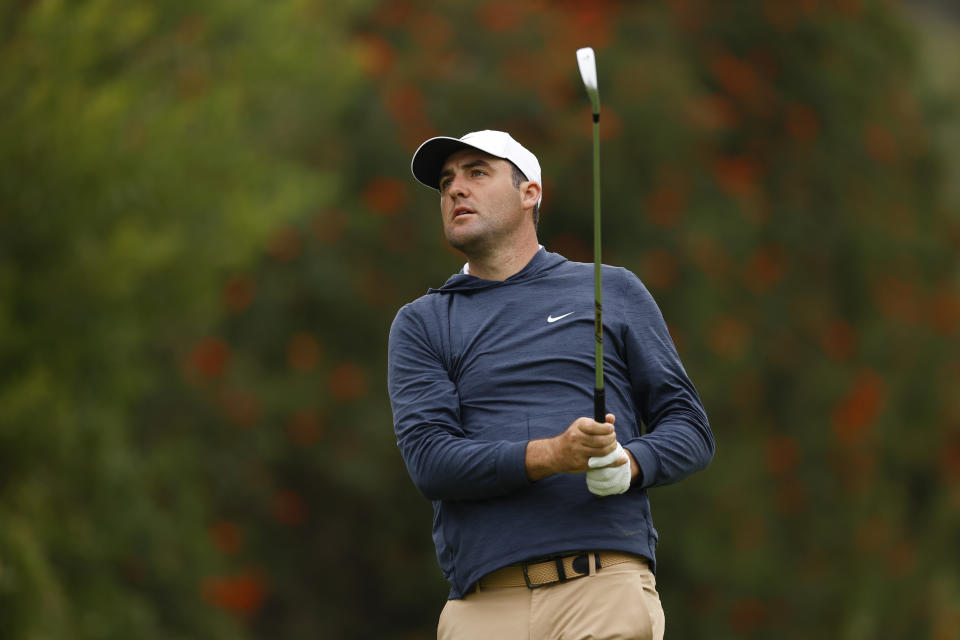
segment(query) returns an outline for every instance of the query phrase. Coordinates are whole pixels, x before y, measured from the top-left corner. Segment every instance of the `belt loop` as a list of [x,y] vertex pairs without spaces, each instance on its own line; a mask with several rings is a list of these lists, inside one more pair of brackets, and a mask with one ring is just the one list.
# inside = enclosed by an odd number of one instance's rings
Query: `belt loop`
[[589,562],[590,570],[590,576],[595,575],[599,571],[601,567],[601,563],[599,553],[595,553],[591,554],[593,557],[593,562]]

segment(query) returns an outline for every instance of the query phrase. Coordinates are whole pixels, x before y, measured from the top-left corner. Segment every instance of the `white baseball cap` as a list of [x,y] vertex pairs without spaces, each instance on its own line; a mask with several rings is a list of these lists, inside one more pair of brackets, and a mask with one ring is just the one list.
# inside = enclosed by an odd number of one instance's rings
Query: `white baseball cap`
[[538,204],[542,201],[542,186],[540,165],[536,157],[506,132],[491,130],[484,130],[469,133],[458,139],[444,136],[431,138],[421,144],[413,156],[411,164],[412,173],[419,182],[431,188],[439,190],[439,177],[443,166],[449,156],[460,149],[473,148],[513,163],[523,173],[527,180],[534,182],[541,186],[541,193]]

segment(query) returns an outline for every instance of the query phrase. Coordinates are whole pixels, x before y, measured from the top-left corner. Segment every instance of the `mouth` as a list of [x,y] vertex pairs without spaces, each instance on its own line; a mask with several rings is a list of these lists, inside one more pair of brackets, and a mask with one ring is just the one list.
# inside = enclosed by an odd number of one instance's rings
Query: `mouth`
[[461,205],[456,207],[453,211],[453,219],[457,219],[459,216],[473,214],[476,212],[471,208],[465,205]]

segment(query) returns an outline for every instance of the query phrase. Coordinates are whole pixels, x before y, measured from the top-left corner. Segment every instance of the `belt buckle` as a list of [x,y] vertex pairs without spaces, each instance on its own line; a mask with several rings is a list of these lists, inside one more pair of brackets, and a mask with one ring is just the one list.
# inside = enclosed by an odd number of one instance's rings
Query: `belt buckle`
[[[595,557],[596,567],[600,568],[599,554],[584,551],[582,552],[557,554],[552,556],[528,560],[520,561],[521,568],[525,583],[528,589],[534,589],[560,583],[564,583],[572,579],[590,574],[590,558],[592,554]],[[532,583],[529,576],[529,565],[545,563],[553,561],[557,570],[558,580],[551,581],[537,584]],[[568,577],[564,567],[563,560],[570,557],[574,558],[574,569],[578,574]],[[583,572],[577,565],[577,560],[586,559],[587,569]]]
[[[567,582],[567,578],[565,570],[563,566],[563,559],[570,554],[560,554],[543,558],[521,561],[521,568],[525,583],[528,589],[535,589],[560,583]],[[530,581],[528,565],[545,563],[551,561],[555,562],[557,573],[559,579],[538,584],[534,584]]]

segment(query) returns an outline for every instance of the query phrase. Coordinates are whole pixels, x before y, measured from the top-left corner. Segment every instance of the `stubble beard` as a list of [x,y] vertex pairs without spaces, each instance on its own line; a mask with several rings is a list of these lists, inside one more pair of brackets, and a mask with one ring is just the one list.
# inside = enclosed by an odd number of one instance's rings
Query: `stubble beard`
[[471,229],[468,233],[459,234],[453,230],[445,229],[445,235],[450,246],[462,253],[470,260],[482,259],[495,254],[508,241],[511,236],[517,232],[518,224],[504,227],[493,225],[477,229]]
[[490,234],[477,233],[465,234],[458,234],[445,231],[446,238],[451,247],[462,253],[468,257],[477,257],[488,253],[493,243]]

